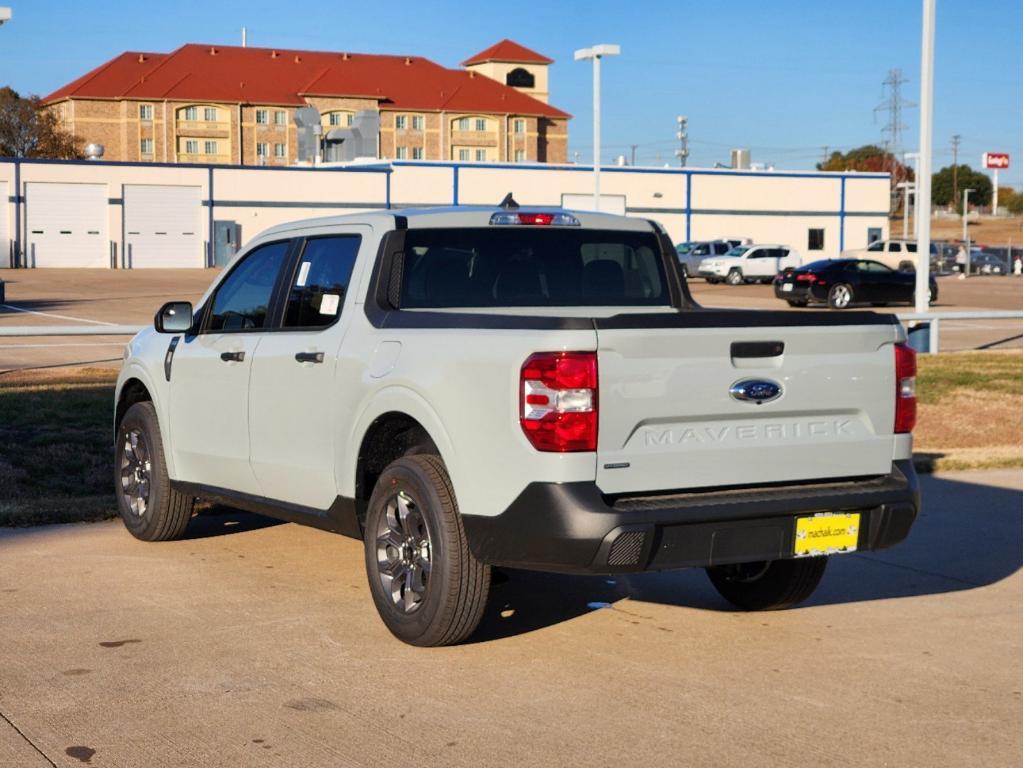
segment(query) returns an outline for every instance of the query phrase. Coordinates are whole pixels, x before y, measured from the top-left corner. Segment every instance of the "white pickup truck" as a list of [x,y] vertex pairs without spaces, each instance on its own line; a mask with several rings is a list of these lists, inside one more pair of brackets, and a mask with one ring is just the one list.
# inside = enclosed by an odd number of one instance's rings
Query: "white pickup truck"
[[887,314],[703,309],[692,300],[666,232],[655,222],[609,215],[520,208],[509,198],[501,207],[386,211],[297,222],[264,231],[239,254],[197,305],[171,302],[128,344],[116,391],[115,479],[121,516],[132,535],[149,542],[182,536],[197,498],[361,538],[372,596],[385,625],[400,639],[416,645],[446,645],[468,638],[483,615],[494,565],[602,575],[703,566],[724,598],[745,609],[784,608],[807,598],[818,584],[830,554],[892,546],[906,536],[918,512],[919,494],[911,459],[916,362],[897,319]]

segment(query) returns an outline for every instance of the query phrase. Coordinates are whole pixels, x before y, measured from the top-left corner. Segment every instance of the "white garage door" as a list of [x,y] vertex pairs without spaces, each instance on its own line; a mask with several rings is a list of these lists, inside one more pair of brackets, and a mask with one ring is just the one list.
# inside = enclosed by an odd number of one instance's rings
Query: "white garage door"
[[205,263],[201,233],[201,195],[199,186],[124,185],[125,266],[136,268],[171,267],[204,267]]
[[72,184],[35,182],[26,184],[26,265],[32,267],[110,267],[110,248],[107,233],[108,210],[107,187],[102,184]]
[[11,265],[12,244],[10,240],[8,225],[10,217],[10,212],[15,207],[9,202],[8,193],[8,183],[5,181],[0,181],[0,267],[7,267]]

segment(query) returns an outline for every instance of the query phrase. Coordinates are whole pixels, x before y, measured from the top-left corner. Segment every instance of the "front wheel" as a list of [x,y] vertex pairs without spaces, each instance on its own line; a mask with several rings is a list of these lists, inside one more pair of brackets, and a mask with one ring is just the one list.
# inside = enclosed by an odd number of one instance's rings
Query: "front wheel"
[[488,596],[491,575],[489,566],[478,561],[470,551],[450,479],[442,461],[438,456],[422,454],[403,457],[390,464],[379,477],[368,506],[365,535],[365,558],[370,589],[377,611],[387,627],[398,639],[415,646],[438,646],[456,644],[470,636],[481,620]]
[[730,285],[738,285],[743,283],[744,279],[741,270],[732,268],[729,272],[726,278],[726,282]]
[[853,292],[852,287],[846,284],[840,283],[832,286],[828,294],[828,305],[833,309],[843,309],[849,306],[853,300]]
[[129,408],[118,426],[115,448],[115,483],[119,512],[126,527],[133,536],[144,541],[164,541],[178,539],[183,535],[191,517],[195,498],[172,490],[167,471],[160,428],[155,408],[151,402],[139,402]]
[[820,582],[827,564],[827,557],[821,556],[708,567],[706,571],[712,584],[725,599],[740,609],[752,611],[787,609],[805,600],[814,592]]

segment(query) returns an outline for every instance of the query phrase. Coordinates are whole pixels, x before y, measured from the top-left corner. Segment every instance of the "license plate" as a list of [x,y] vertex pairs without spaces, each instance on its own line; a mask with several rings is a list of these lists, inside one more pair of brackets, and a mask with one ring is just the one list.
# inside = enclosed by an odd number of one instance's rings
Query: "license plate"
[[791,283],[783,283],[782,286],[782,291],[785,292],[791,292],[793,289],[793,284]]
[[860,513],[842,513],[840,514],[825,514],[797,518],[794,548],[794,556],[799,557],[831,554],[856,551],[860,527]]

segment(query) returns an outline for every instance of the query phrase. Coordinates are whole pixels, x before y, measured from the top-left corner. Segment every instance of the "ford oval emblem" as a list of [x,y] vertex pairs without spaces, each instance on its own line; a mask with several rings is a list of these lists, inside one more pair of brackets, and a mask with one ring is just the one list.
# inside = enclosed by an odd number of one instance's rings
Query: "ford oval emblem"
[[772,401],[780,397],[783,391],[781,385],[773,381],[756,379],[749,379],[737,382],[730,388],[730,395],[736,400],[758,404]]

